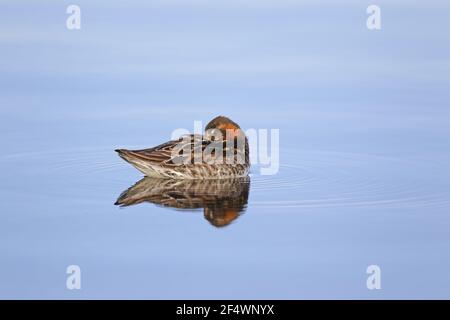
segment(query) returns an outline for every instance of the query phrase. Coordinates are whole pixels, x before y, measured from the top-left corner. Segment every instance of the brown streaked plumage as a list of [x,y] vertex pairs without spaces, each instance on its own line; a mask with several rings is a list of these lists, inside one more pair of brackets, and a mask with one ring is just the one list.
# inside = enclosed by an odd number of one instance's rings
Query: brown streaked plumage
[[145,177],[120,195],[115,204],[124,207],[147,202],[166,207],[188,210],[203,208],[205,219],[218,228],[228,225],[240,216],[245,210],[248,200],[250,185],[250,181],[249,177],[236,178],[217,180],[218,179],[198,180],[185,180],[163,179]]
[[250,168],[248,139],[238,124],[226,117],[220,116],[215,118],[207,124],[204,135],[187,135],[152,148],[139,150],[132,150],[120,149],[116,150],[123,159],[131,164],[147,176],[160,178],[183,179],[217,179],[247,176]]

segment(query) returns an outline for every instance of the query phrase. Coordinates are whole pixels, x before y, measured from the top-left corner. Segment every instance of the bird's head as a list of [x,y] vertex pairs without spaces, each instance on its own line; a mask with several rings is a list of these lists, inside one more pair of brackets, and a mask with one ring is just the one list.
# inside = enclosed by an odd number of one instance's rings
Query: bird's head
[[231,139],[233,140],[240,137],[245,137],[245,134],[237,123],[226,117],[222,116],[218,116],[212,120],[206,125],[205,130],[205,135],[208,140],[226,140]]

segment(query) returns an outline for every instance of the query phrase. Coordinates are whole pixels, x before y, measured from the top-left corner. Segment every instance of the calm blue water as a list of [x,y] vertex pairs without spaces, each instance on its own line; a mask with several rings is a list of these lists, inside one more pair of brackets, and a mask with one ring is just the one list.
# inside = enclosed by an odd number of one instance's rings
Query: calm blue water
[[[356,1],[224,1],[129,1],[113,4],[109,1],[75,1],[82,9],[82,30],[70,31],[65,28],[66,8],[71,2],[39,1],[3,1],[0,12],[0,298],[174,298],[185,299],[246,298],[289,299],[312,298],[450,298],[450,117],[449,2],[377,1],[382,11],[382,30],[368,31],[365,24],[367,3]],[[247,209],[227,227],[217,229],[205,219],[202,210],[181,211],[146,203],[123,208],[113,205],[121,193],[143,177],[114,153],[115,148],[149,147],[168,140],[174,128],[193,129],[193,120],[208,121],[218,114],[228,115],[244,128],[280,128],[281,168],[276,176],[261,176],[257,166],[253,167]],[[66,267],[78,264],[82,271],[82,290],[66,290]],[[366,267],[375,264],[382,268],[382,290],[366,289]]]

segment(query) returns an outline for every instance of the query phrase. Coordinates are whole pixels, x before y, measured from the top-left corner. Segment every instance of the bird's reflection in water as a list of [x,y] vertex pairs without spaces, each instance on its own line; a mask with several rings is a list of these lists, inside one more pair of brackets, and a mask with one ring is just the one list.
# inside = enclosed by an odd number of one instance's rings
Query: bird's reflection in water
[[239,217],[245,210],[247,205],[250,187],[250,177],[241,178],[212,180],[168,180],[146,177],[124,192],[120,195],[115,204],[122,206],[129,206],[145,202],[149,202],[158,205],[183,210],[203,209],[205,218],[215,227],[223,227],[228,225]]

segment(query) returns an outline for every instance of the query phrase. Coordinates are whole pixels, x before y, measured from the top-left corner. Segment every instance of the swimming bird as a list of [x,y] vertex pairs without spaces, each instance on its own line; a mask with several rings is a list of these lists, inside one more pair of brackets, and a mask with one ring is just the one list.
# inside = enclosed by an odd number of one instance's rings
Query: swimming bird
[[238,124],[225,116],[218,116],[207,124],[203,135],[194,134],[182,136],[178,139],[167,142],[152,148],[137,150],[117,149],[118,155],[149,177],[172,179],[218,179],[244,177],[248,175],[250,167],[248,138]]

